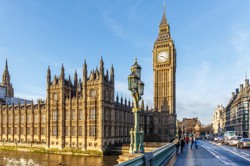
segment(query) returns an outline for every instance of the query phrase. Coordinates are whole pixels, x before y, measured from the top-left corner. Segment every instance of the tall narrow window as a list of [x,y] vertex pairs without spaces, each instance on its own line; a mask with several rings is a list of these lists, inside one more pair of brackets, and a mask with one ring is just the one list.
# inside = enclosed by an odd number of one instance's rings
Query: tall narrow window
[[91,108],[90,113],[90,118],[89,116],[90,120],[95,120],[95,109],[93,108]]
[[72,110],[71,115],[71,120],[75,120],[75,110]]
[[31,123],[31,115],[29,113],[27,121],[29,123]]
[[55,121],[57,121],[57,110],[53,110],[52,120]]
[[38,123],[38,114],[35,114],[34,118],[34,122],[37,123]]
[[68,126],[66,126],[65,129],[65,136],[68,136]]
[[71,129],[71,136],[75,136],[75,126],[72,126]]
[[41,135],[45,135],[45,127],[41,127]]
[[78,129],[78,135],[81,136],[82,136],[82,126],[79,126]]
[[44,112],[42,115],[42,123],[45,123],[46,121],[46,114]]
[[37,127],[34,127],[34,135],[38,135],[38,131]]
[[90,136],[95,136],[95,127],[96,126],[92,125],[90,127]]
[[10,113],[8,116],[8,123],[12,123],[12,115]]
[[16,127],[14,127],[14,134],[18,134],[18,128]]
[[52,134],[53,136],[57,136],[57,126],[53,126],[52,129]]
[[3,117],[3,124],[6,124],[7,120],[7,116],[5,114]]
[[6,134],[6,128],[4,126],[2,129],[2,134]]
[[25,119],[25,117],[22,113],[21,118],[21,123],[24,123],[25,121],[24,117]]
[[18,115],[15,115],[15,123],[18,123],[19,122],[18,117]]
[[80,108],[79,113],[79,120],[82,120],[82,110]]
[[12,128],[10,127],[8,127],[8,134],[12,134]]
[[27,129],[27,134],[30,135],[31,133],[31,128],[29,126]]
[[21,134],[24,135],[24,127],[21,127]]
[[70,120],[70,114],[69,110],[66,110],[66,120]]

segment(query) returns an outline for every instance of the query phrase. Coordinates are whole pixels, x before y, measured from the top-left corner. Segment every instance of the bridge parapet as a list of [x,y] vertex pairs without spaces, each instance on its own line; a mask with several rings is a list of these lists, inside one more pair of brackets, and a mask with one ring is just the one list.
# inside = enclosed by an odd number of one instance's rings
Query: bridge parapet
[[151,152],[146,153],[140,156],[122,163],[121,163],[116,166],[162,166],[167,164],[175,153],[175,145],[172,143],[165,145]]

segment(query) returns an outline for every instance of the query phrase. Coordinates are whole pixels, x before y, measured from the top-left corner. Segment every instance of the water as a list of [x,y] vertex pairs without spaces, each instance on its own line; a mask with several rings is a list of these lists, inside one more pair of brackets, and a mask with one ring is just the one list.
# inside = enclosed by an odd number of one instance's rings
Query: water
[[5,151],[0,151],[0,166],[4,165],[11,166],[24,166],[28,165],[33,166],[52,166],[56,165],[71,166],[112,166],[118,164],[117,160],[119,156],[108,156],[100,157],[80,156],[65,155],[55,154],[47,154],[33,153],[25,152]]

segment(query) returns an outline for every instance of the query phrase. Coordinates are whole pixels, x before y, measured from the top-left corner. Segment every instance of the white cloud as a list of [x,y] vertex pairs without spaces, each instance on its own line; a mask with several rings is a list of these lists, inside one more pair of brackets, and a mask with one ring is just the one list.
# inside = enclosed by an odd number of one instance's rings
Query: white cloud
[[103,18],[108,27],[111,29],[115,36],[123,38],[127,37],[126,36],[123,30],[123,27],[113,18],[107,13],[104,13],[103,16]]

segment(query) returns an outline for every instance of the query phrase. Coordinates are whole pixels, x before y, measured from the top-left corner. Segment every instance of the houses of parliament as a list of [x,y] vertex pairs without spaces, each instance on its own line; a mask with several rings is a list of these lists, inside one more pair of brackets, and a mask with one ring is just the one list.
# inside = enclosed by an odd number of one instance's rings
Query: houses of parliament
[[[102,57],[98,68],[89,71],[86,60],[84,61],[81,79],[76,71],[73,77],[65,78],[65,70],[63,64],[59,75],[52,77],[50,67],[47,68],[46,97],[45,101],[38,100],[36,104],[29,102],[5,103],[1,102],[0,109],[0,142],[16,142],[23,144],[34,142],[46,148],[62,148],[69,147],[80,148],[83,150],[94,150],[103,151],[104,147],[117,145],[130,142],[129,130],[134,126],[134,116],[132,111],[133,103],[121,97],[115,96],[115,71],[112,64],[109,71],[104,69],[104,62]],[[144,106],[144,102],[141,103],[140,122],[140,126],[144,131],[146,137],[144,141],[153,136],[159,141],[165,142],[171,140],[175,137],[176,131],[175,88],[176,56],[176,52],[174,44],[170,34],[170,29],[166,17],[165,9],[159,27],[159,33],[153,48],[154,92],[154,110]],[[3,73],[1,86],[5,89],[5,96],[10,97],[14,97],[14,90],[10,81],[10,75],[8,69],[8,65],[6,60],[6,66]]]

